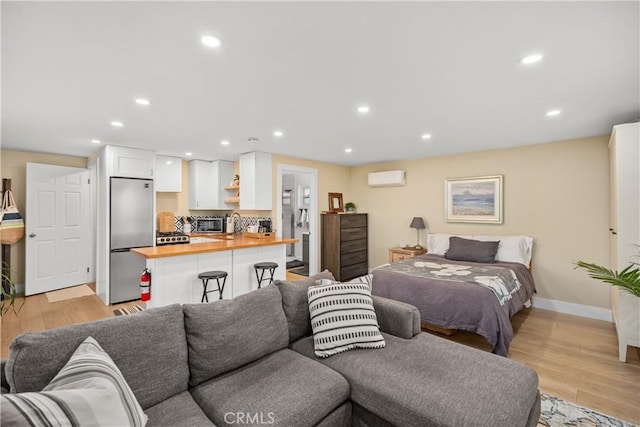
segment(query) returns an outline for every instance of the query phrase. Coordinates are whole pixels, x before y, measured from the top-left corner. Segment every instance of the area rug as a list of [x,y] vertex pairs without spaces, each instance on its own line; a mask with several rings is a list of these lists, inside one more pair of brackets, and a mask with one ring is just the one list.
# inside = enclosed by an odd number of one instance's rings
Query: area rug
[[291,260],[293,261],[288,261],[286,264],[286,269],[291,269],[297,267],[303,266],[304,264],[302,261],[298,260]]
[[309,269],[307,266],[303,266],[301,267],[288,270],[290,272],[298,275],[309,276]]
[[538,427],[635,427],[635,425],[619,419],[609,416],[588,408],[583,407],[555,397],[541,393],[541,415],[538,423]]
[[140,305],[135,305],[131,306],[117,309],[113,311],[116,316],[125,315],[129,315],[137,313],[142,311],[146,308]]
[[69,299],[87,296],[94,295],[94,291],[87,285],[86,284],[58,290],[45,293],[47,298],[50,303]]

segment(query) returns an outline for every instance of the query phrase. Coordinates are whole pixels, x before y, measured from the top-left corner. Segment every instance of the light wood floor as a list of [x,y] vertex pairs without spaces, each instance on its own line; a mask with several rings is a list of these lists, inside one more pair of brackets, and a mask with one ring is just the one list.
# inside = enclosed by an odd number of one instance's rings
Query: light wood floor
[[[510,347],[509,357],[533,368],[539,375],[541,391],[561,398],[640,425],[640,353],[638,349],[629,347],[626,364],[618,362],[618,348],[615,327],[612,323],[552,312],[540,309],[525,309],[512,318],[515,335]],[[11,314],[2,316],[1,358],[7,358],[9,342],[21,332],[38,331],[71,324],[90,321],[114,316],[113,310],[125,306],[139,304],[139,301],[105,307],[96,295],[49,303],[45,294],[27,297],[21,311],[17,316]],[[489,345],[478,335],[459,331],[452,336],[446,338],[489,351]],[[288,279],[302,278],[293,276],[288,275]]]

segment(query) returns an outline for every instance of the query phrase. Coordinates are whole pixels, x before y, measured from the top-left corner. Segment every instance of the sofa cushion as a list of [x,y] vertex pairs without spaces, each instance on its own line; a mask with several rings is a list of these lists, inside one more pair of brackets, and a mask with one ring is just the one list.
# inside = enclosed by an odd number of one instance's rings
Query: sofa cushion
[[189,391],[185,391],[144,410],[148,417],[148,422],[146,427],[193,427],[216,426],[205,414],[195,401]]
[[6,366],[6,373],[11,392],[21,392],[40,391],[45,387],[69,359],[77,347],[89,336],[94,337],[111,357],[122,373],[143,410],[171,396],[188,389],[189,372],[187,347],[182,306],[176,304],[170,306],[148,310],[129,316],[121,316],[87,323],[68,326],[40,332],[27,333],[16,337],[10,345],[9,354]]
[[319,357],[327,357],[356,348],[384,348],[385,342],[379,330],[375,311],[369,287],[366,283],[345,283],[333,282],[325,279],[318,282],[330,282],[308,288],[309,309],[314,339],[315,355]]
[[[408,340],[383,333],[387,344],[385,348],[373,350],[359,349],[339,354],[326,359],[315,359],[344,375],[351,387],[351,400],[374,414],[397,425],[446,426],[477,425],[505,426],[527,426],[528,415],[536,406],[538,379],[535,371],[512,360],[478,350],[425,333]],[[292,349],[310,357],[314,357],[313,340],[309,336],[294,343]]]
[[93,338],[89,337],[79,346],[64,366],[42,392],[10,393],[1,395],[1,410],[3,424],[7,426],[32,425],[95,425],[97,421],[102,425],[123,425],[143,427],[147,423],[147,418],[117,367],[109,356]]
[[300,338],[311,334],[311,327],[308,306],[307,291],[308,287],[315,285],[317,280],[326,279],[334,280],[334,277],[330,271],[324,269],[324,271],[308,278],[294,281],[276,281],[276,285],[280,290],[282,297],[282,304],[287,319],[289,330],[289,341],[292,342]]
[[289,336],[286,319],[282,306],[281,294],[275,286],[270,285],[229,300],[222,300],[204,304],[184,304],[184,309],[189,357],[189,366],[191,374],[189,384],[194,386],[214,377],[254,361],[268,354],[287,347],[289,342]]
[[[262,358],[240,369],[230,372],[194,387],[191,391],[194,399],[213,422],[220,425],[241,424],[270,424],[284,426],[314,426],[349,398],[349,386],[346,380],[338,373],[289,349],[284,349]],[[243,417],[243,422],[239,422],[239,417]],[[255,422],[247,422],[248,417]]]

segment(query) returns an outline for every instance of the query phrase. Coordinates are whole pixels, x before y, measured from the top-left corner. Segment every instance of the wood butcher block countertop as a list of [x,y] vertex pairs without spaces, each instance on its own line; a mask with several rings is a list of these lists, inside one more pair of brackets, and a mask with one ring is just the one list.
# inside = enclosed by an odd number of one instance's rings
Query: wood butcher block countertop
[[200,236],[226,240],[205,243],[179,244],[131,249],[131,251],[148,259],[188,255],[210,252],[249,248],[256,248],[262,246],[266,246],[293,243],[297,242],[297,239],[285,238],[251,238],[240,235],[222,235],[214,236],[210,235],[192,233],[192,237]]

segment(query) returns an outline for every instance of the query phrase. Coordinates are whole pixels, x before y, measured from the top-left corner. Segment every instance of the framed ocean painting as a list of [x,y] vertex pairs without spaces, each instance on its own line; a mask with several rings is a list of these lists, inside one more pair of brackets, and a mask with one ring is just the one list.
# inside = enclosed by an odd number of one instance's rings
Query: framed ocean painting
[[450,222],[493,223],[502,223],[503,200],[502,196],[503,178],[502,174],[492,176],[445,179],[445,221]]

